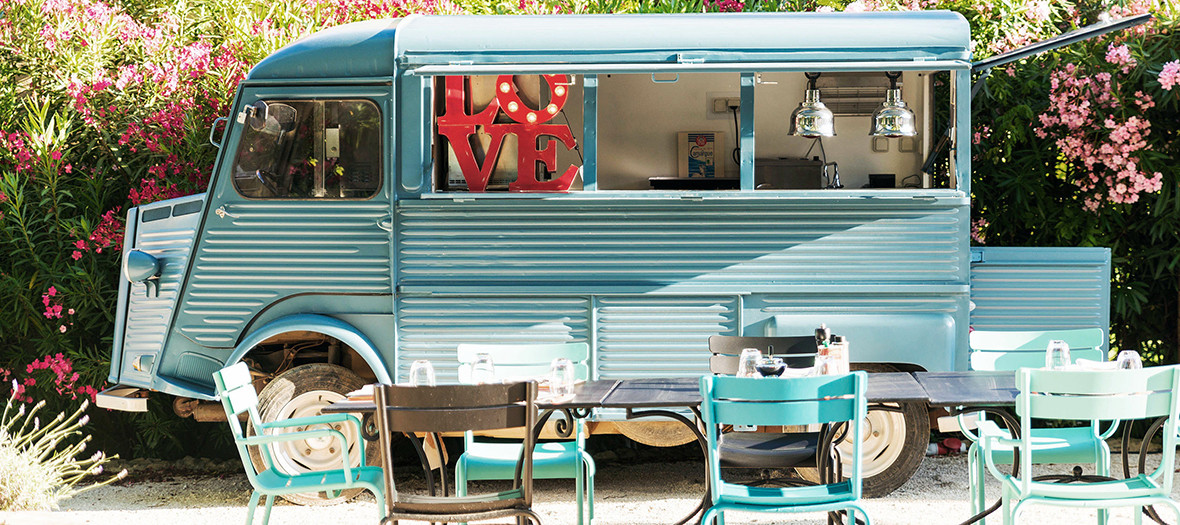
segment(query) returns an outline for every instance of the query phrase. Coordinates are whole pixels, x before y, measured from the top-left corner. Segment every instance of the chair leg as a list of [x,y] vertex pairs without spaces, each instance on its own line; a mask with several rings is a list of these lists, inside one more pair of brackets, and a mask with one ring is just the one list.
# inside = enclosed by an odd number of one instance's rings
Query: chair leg
[[246,525],[253,525],[253,519],[256,507],[259,501],[260,495],[259,491],[253,491],[248,505],[248,510],[246,520]]
[[266,504],[264,512],[262,525],[268,525],[270,516],[274,501],[277,496],[271,495],[266,496]]
[[1012,493],[1011,495],[1006,487],[1002,490],[1001,501],[1001,508],[1003,523],[1005,525],[1014,525],[1015,517],[1013,514],[1014,509],[1012,507]]
[[577,525],[584,525],[584,510],[583,506],[584,498],[584,488],[585,482],[583,476],[585,469],[582,461],[578,460],[575,463],[575,492],[576,514],[576,521]]
[[[588,511],[588,519],[590,524],[593,524],[594,516],[594,475],[590,472],[588,464],[584,466],[584,470],[586,482],[586,495]],[[590,460],[586,460],[587,464]]]
[[[1099,454],[1098,460],[1096,464],[1096,473],[1100,476],[1104,476],[1109,477],[1110,473],[1110,462],[1109,451],[1106,446],[1101,447],[1105,450],[1105,454]],[[1097,521],[1098,525],[1106,525],[1109,518],[1109,510],[1104,507],[1097,510]]]
[[[982,452],[978,444],[972,444],[968,451],[968,463],[970,511],[971,515],[975,515],[982,511],[986,505],[985,476],[983,461],[981,456]],[[986,525],[986,518],[978,522],[982,525]]]

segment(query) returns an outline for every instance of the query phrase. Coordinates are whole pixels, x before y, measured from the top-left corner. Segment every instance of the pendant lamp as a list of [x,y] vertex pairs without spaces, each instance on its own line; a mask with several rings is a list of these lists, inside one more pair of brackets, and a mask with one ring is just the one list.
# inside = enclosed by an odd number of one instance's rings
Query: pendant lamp
[[890,87],[886,95],[886,99],[875,111],[872,117],[870,135],[882,137],[907,137],[916,135],[915,116],[913,112],[901,98],[901,92],[897,85],[897,80],[901,77],[901,72],[890,72],[886,74],[890,81]]

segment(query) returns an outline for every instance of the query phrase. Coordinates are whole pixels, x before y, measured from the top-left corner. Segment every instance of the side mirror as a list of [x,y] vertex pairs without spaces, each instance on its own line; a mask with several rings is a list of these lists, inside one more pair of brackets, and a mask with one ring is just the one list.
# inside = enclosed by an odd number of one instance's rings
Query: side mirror
[[145,283],[146,293],[150,293],[154,288],[157,298],[159,293],[158,280],[163,266],[160,260],[154,256],[137,249],[134,249],[128,252],[124,260],[123,270],[126,278],[133,283]]

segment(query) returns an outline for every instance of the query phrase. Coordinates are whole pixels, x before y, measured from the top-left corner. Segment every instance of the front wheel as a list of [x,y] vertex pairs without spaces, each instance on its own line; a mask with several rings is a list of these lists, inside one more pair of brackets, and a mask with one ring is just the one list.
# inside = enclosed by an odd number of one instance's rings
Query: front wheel
[[[259,394],[259,406],[260,418],[264,423],[319,414],[321,409],[331,403],[345,398],[347,393],[360,388],[365,381],[348,369],[335,365],[317,363],[295,367],[279,375],[266,385]],[[315,471],[340,469],[342,465],[340,444],[337,439],[314,438],[303,440],[273,443],[267,446],[276,468],[287,474],[300,474]],[[354,424],[333,424],[346,438],[351,467],[360,466],[360,447],[364,445],[367,462],[372,465],[378,464],[379,447],[376,441],[367,441],[357,434]],[[332,498],[322,492],[290,494],[282,496],[293,503],[303,505],[324,505],[341,503],[360,493],[364,489],[349,489]],[[265,468],[259,447],[249,447],[251,459],[257,469]],[[248,429],[248,435],[254,435],[256,431],[251,423]]]

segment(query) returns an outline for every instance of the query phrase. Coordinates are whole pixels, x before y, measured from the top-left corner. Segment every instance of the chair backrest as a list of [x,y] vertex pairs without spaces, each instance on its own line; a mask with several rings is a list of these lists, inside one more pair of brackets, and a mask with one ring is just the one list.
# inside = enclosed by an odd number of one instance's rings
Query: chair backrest
[[1101,328],[1031,331],[1005,331],[975,330],[969,335],[970,357],[970,365],[973,370],[991,371],[1014,370],[1023,367],[1044,367],[1045,351],[1050,340],[1063,340],[1070,348],[1070,355],[1073,360],[1080,358],[1098,361],[1107,360],[1103,350],[1105,335]]
[[549,373],[552,360],[558,358],[568,358],[574,365],[576,379],[589,379],[589,368],[587,362],[589,358],[589,347],[587,343],[523,344],[462,344],[457,347],[457,355],[460,366],[468,366],[475,361],[478,354],[485,353],[491,356],[497,379],[523,379],[544,377]]
[[[537,420],[536,400],[537,382],[524,382],[472,385],[408,386],[404,385],[376,385],[374,395],[377,408],[375,417],[382,449],[382,463],[386,484],[386,503],[388,512],[420,512],[428,515],[435,511],[478,512],[509,507],[514,505],[531,506],[533,459],[535,440],[533,429]],[[526,428],[513,489],[469,499],[457,507],[444,497],[406,503],[399,500],[393,478],[394,469],[390,435],[394,432],[446,432],[506,429]]]
[[245,440],[247,436],[239,418],[242,413],[247,413],[255,428],[261,428],[261,420],[257,409],[258,401],[257,393],[253,385],[253,379],[245,362],[240,362],[212,373],[216,390],[223,405],[234,440],[248,477],[252,484],[255,484],[255,475],[273,464],[268,446],[259,446],[264,463],[267,467],[256,471],[254,464],[250,457]]
[[[1132,370],[1054,370],[1022,368],[1016,372],[1016,382],[1019,392],[1016,403],[1016,409],[1021,418],[1022,428],[1032,428],[1032,419],[1077,420],[1108,420],[1153,418],[1167,416],[1171,420],[1162,428],[1175,429],[1180,393],[1180,366],[1164,366]],[[1168,489],[1165,494],[1170,492],[1171,478],[1177,436],[1175,431],[1164,432],[1163,462]],[[1021,473],[1031,472],[1031,454],[1021,453]],[[1031,432],[1022,432],[1022,450],[1031,450]],[[1027,488],[1028,476],[1022,481]],[[1153,476],[1160,474],[1159,469]]]
[[865,390],[867,377],[863,370],[848,374],[785,379],[775,378],[741,378],[729,376],[702,376],[700,383],[702,398],[702,416],[706,424],[706,434],[709,446],[708,456],[714,488],[720,483],[720,465],[718,454],[718,425],[806,425],[847,421],[851,428],[850,442],[854,450],[849,456],[852,465],[848,472],[856,498],[860,498],[862,422],[866,414]]
[[714,335],[709,337],[709,347],[712,354],[710,361],[710,371],[715,374],[730,375],[736,374],[741,351],[746,348],[755,348],[761,351],[763,355],[772,355],[783,357],[788,367],[801,368],[813,366],[817,348],[814,336],[754,337]]

